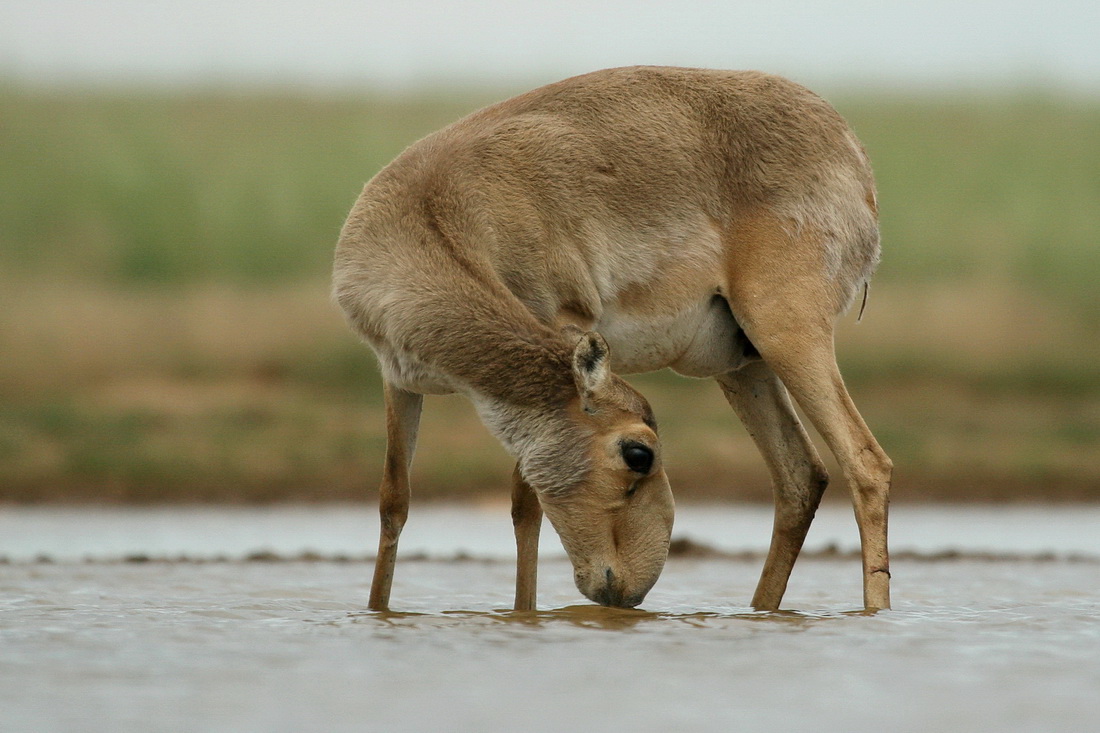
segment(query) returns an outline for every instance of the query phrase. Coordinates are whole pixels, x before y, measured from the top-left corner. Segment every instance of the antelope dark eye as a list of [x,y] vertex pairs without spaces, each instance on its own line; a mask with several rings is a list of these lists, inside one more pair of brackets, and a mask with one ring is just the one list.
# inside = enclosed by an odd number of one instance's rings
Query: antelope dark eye
[[622,446],[621,451],[624,461],[630,470],[642,474],[648,474],[652,466],[654,459],[654,452],[648,447],[638,443],[627,443]]

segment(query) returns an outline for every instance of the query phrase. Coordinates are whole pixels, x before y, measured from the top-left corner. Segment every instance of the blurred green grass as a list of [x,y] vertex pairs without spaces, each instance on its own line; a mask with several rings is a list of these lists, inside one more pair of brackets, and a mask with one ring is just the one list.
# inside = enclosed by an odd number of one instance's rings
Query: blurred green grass
[[[0,84],[0,473],[0,500],[245,500],[355,498],[377,481],[383,448],[378,383],[369,352],[351,338],[327,298],[327,278],[335,236],[363,183],[410,142],[503,94],[450,92],[400,95],[271,92],[36,89]],[[885,254],[862,325],[846,318],[838,337],[841,364],[859,405],[899,466],[899,496],[915,498],[1100,498],[1100,374],[1095,366],[1100,355],[1100,102],[1033,94],[1009,96],[851,96],[832,99],[866,143],[878,177]],[[766,499],[767,483],[760,459],[714,387],[661,373],[636,379],[658,409],[681,497],[730,495]],[[419,492],[439,496],[502,490],[508,461],[460,400],[429,400],[416,476]]]
[[886,100],[840,104],[872,155],[879,186],[886,254],[880,278],[913,281],[979,279],[1010,283],[1072,305],[1091,306],[1095,318],[1100,298],[1095,283],[1100,270],[1100,209],[1096,205],[1100,191],[1100,104],[1032,95],[1002,98]]
[[[121,284],[177,284],[212,279],[251,283],[325,276],[336,231],[362,184],[409,143],[491,100],[490,95],[371,96],[275,95],[206,92],[172,93],[49,92],[8,87],[0,89],[0,231],[4,232],[0,263],[23,270],[90,276]],[[879,280],[907,282],[997,278],[1076,304],[1100,304],[1095,285],[1100,269],[1100,206],[1100,103],[1022,95],[973,99],[933,97],[835,99],[872,154],[879,185],[886,253]]]
[[0,159],[0,228],[5,234],[0,256],[5,265],[130,285],[180,284],[213,279],[250,283],[323,276],[337,230],[363,183],[408,143],[471,108],[469,101],[417,98],[274,96],[261,94],[204,92],[172,93],[51,92],[9,88],[0,90]]

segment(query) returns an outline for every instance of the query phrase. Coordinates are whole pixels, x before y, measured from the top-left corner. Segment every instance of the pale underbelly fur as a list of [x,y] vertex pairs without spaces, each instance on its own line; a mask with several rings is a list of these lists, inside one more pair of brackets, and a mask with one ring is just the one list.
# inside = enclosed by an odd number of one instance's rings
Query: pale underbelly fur
[[742,366],[748,359],[745,354],[747,342],[725,301],[719,296],[701,298],[679,312],[637,315],[610,307],[605,308],[594,328],[604,336],[611,348],[612,369],[618,373],[635,373],[652,371],[668,367],[685,376],[709,377],[730,372]]

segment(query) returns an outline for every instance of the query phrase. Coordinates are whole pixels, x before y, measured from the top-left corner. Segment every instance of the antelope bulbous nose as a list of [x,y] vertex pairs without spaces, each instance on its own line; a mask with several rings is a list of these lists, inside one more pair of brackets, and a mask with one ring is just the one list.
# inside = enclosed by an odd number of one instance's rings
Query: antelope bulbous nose
[[610,567],[605,569],[604,577],[605,583],[593,593],[592,599],[601,605],[628,608],[635,606],[639,603],[641,599],[636,600],[624,598],[624,594],[622,589],[616,582],[616,576]]

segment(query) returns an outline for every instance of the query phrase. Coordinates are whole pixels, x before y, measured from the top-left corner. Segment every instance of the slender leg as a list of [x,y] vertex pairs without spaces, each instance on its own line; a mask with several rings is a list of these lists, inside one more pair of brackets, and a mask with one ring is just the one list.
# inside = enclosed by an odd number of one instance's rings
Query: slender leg
[[380,491],[380,509],[381,529],[379,545],[369,602],[369,609],[379,611],[388,609],[399,537],[408,515],[410,490],[409,481],[409,469],[415,448],[423,399],[422,395],[405,391],[386,382],[384,387],[387,433],[387,452]]
[[517,465],[513,472],[512,517],[517,547],[516,591],[514,608],[518,611],[535,610],[536,601],[537,564],[539,537],[543,513],[536,494],[521,476]]
[[765,362],[757,361],[716,379],[727,399],[745,426],[764,458],[772,476],[775,506],[774,522],[770,549],[752,601],[753,608],[760,610],[777,610],[784,595],[790,575],[828,481],[828,474],[791,405],[786,389]]
[[[869,610],[890,608],[887,539],[888,496],[893,466],[867,427],[848,394],[836,364],[833,341],[833,324],[844,303],[829,255],[869,256],[877,244],[866,229],[861,236],[855,228],[847,234],[863,238],[845,242],[836,239],[837,231],[824,235],[811,225],[795,226],[788,220],[765,211],[745,216],[728,235],[729,258],[727,299],[732,312],[754,346],[822,436],[839,463],[851,493],[861,539],[865,605]],[[857,206],[837,209],[836,214],[866,226],[866,212]]]
[[892,472],[892,463],[875,439],[859,414],[846,389],[836,364],[833,350],[831,322],[807,323],[796,329],[787,329],[774,322],[768,328],[765,320],[761,318],[745,324],[746,332],[762,356],[781,379],[825,440],[842,468],[851,493],[861,540],[865,606],[869,609],[886,609],[890,607],[889,582],[890,578],[887,542],[888,496]]

